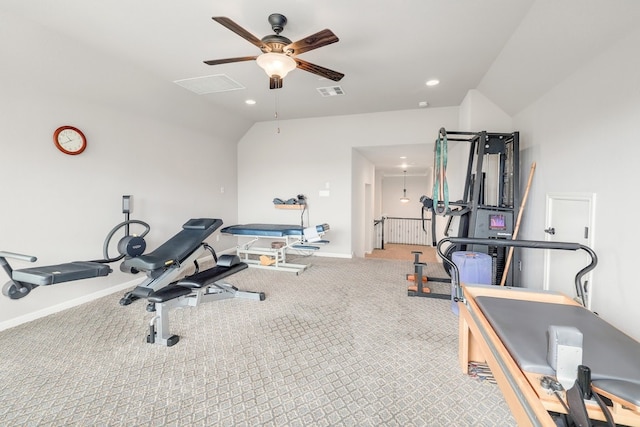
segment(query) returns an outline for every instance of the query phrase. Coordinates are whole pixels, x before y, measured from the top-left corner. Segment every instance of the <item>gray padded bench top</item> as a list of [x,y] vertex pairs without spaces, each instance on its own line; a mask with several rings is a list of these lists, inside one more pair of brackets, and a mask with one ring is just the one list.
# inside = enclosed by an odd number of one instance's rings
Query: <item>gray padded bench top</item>
[[222,233],[228,234],[254,236],[274,237],[297,236],[302,236],[304,229],[299,225],[267,224],[244,224],[242,225],[235,225],[226,227],[221,230]]
[[583,333],[583,365],[588,366],[591,370],[593,384],[640,406],[640,343],[620,331],[584,307],[568,305],[481,296],[477,296],[475,301],[513,358],[523,371],[545,375],[556,375],[547,362],[547,330],[550,325],[563,326],[573,326]]
[[147,254],[125,260],[123,266],[130,268],[135,268],[142,271],[150,271],[162,268],[173,262],[181,262],[200,246],[204,240],[223,224],[221,219],[200,218],[198,219],[191,219],[183,225],[183,229],[155,250]]
[[[235,225],[226,227],[221,230],[222,233],[242,236],[280,237],[293,236],[304,236],[304,228],[299,225],[267,224],[244,224],[242,225]],[[315,228],[318,233],[322,233],[328,230],[330,228],[326,223],[321,225],[316,225]]]
[[106,276],[112,271],[108,265],[94,262],[85,262],[79,261],[55,265],[27,268],[13,271],[12,276],[14,280],[42,286],[71,281]]

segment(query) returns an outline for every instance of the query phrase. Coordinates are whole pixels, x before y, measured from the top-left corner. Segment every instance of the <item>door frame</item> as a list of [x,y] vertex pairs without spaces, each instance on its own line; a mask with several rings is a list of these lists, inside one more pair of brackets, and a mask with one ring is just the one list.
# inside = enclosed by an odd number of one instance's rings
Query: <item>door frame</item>
[[[586,245],[594,250],[595,232],[595,215],[596,193],[546,193],[545,216],[545,230],[552,226],[552,216],[553,202],[556,200],[586,202],[587,203],[588,213],[588,223],[589,231]],[[548,290],[550,281],[550,264],[551,250],[544,250],[544,257],[543,289]],[[589,284],[587,295],[587,308],[591,309],[592,294],[591,290],[594,289],[593,283],[592,270],[583,277]],[[545,233],[545,241],[552,241],[551,234]]]

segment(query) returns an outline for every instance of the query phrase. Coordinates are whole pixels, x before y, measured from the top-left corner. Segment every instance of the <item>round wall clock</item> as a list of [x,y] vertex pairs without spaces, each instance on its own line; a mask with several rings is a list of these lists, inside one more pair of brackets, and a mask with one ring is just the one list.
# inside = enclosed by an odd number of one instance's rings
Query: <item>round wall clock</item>
[[54,144],[63,153],[71,155],[76,155],[81,153],[86,149],[87,141],[85,136],[82,131],[72,126],[62,126],[55,130],[53,136]]

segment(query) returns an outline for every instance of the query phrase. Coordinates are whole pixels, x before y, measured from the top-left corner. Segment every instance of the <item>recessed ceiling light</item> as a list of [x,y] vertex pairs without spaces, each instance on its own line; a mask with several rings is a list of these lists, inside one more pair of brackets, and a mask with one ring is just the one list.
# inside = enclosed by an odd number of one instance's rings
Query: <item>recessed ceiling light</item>
[[400,159],[405,159],[408,157],[404,156],[400,156]]
[[420,101],[418,104],[419,107],[424,108],[428,106],[428,102],[424,101]]
[[256,101],[252,99],[248,99],[244,102],[248,105],[255,105],[256,103]]
[[426,83],[427,86],[435,86],[439,84],[440,82],[439,80],[435,79],[430,79],[432,80],[428,80]]

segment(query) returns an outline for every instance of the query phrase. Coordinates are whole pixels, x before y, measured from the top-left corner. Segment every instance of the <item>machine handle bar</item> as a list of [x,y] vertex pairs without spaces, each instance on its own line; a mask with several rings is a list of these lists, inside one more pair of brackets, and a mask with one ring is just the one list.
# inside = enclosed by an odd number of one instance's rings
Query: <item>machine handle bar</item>
[[459,271],[455,263],[448,259],[442,251],[442,245],[448,242],[455,245],[478,245],[504,247],[515,247],[541,249],[564,250],[583,250],[587,252],[591,258],[591,262],[577,273],[575,280],[576,291],[582,302],[582,304],[586,306],[584,291],[582,284],[582,277],[595,268],[597,264],[597,257],[594,251],[587,246],[578,243],[523,240],[493,239],[481,238],[448,237],[439,241],[437,245],[437,250],[438,254],[450,267],[454,273],[452,276],[452,283],[456,288],[456,297],[462,299],[462,293],[459,280]]
[[27,255],[16,253],[4,251],[0,251],[0,257],[3,258],[11,258],[20,260],[28,262],[35,262],[37,259],[37,257],[29,255]]
[[549,249],[570,250],[574,251],[586,247],[578,243],[566,242],[539,241],[523,240],[496,239],[480,238],[473,238],[451,237],[440,241],[437,247],[440,247],[440,243],[448,241],[453,244],[462,244],[460,245],[472,244],[502,247],[517,247],[532,248]]

